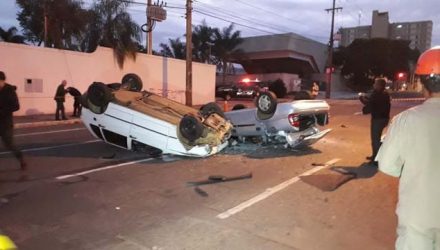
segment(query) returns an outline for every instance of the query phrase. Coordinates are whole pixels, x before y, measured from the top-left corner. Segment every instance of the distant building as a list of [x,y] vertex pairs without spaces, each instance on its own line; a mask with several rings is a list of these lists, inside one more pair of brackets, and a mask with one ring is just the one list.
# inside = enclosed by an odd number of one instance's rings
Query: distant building
[[345,47],[351,44],[355,39],[362,38],[384,38],[400,40],[406,40],[410,41],[410,48],[414,49],[417,48],[421,53],[431,47],[433,23],[432,21],[427,21],[407,22],[389,23],[389,17],[388,12],[381,12],[374,10],[372,17],[372,26],[362,26],[347,28],[341,28],[339,32],[341,36],[340,45]]

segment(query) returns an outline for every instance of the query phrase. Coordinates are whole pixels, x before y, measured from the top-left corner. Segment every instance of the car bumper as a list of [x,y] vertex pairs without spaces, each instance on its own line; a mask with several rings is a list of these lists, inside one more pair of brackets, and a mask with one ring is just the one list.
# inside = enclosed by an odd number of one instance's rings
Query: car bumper
[[330,129],[326,129],[322,131],[318,131],[320,130],[316,128],[313,128],[312,132],[304,133],[300,134],[296,133],[291,133],[287,134],[286,139],[289,147],[293,148],[311,145],[313,144],[322,138],[326,135],[332,130]]

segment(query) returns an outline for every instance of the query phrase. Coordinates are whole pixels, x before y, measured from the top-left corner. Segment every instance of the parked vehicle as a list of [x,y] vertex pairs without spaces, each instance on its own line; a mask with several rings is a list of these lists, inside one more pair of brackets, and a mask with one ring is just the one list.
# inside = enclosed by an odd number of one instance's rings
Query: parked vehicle
[[302,100],[283,103],[277,103],[276,96],[271,92],[261,92],[256,101],[256,108],[246,108],[242,105],[234,107],[232,111],[225,113],[225,117],[231,121],[233,125],[232,135],[242,139],[249,137],[260,137],[266,143],[284,143],[286,147],[294,148],[301,146],[310,145],[322,138],[332,129],[325,129],[321,131],[321,127],[325,126],[329,122],[328,118],[329,106],[326,101],[320,100]]
[[96,82],[90,85],[87,92],[82,97],[83,109],[81,119],[92,135],[116,146],[131,150],[151,152],[152,148],[161,153],[198,157],[204,157],[217,153],[227,146],[232,128],[232,124],[216,113],[210,113],[198,110],[159,96],[146,91],[140,91],[143,87],[128,83],[106,85]]
[[220,97],[226,100],[230,100],[232,98],[255,98],[262,91],[266,91],[268,88],[267,84],[258,80],[259,79],[251,80],[246,78],[242,80],[236,84],[227,85],[223,85],[216,88],[216,97]]

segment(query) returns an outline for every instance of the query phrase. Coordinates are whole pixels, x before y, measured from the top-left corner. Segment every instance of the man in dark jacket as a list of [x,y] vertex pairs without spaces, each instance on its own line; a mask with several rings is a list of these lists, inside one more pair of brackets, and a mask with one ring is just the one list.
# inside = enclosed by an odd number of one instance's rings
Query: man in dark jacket
[[55,100],[57,105],[56,108],[55,118],[56,120],[60,120],[60,113],[63,120],[67,120],[66,116],[65,115],[64,103],[65,101],[65,96],[67,92],[65,89],[66,84],[67,84],[66,80],[63,80],[61,84],[57,87],[56,93],[54,99]]
[[81,113],[82,106],[81,105],[81,92],[77,89],[73,87],[68,87],[66,90],[70,95],[74,97],[73,112],[73,116],[76,117],[80,117]]
[[364,108],[366,111],[366,113],[371,113],[371,123],[370,130],[372,150],[372,156],[368,156],[367,159],[377,166],[377,162],[374,161],[380,147],[381,143],[381,136],[384,129],[389,123],[390,111],[391,104],[390,103],[390,96],[385,90],[386,81],[382,78],[377,78],[373,86],[374,90],[370,97],[361,96],[360,100],[368,108]]
[[8,84],[5,82],[6,78],[4,72],[0,71],[0,136],[5,146],[8,150],[12,151],[15,156],[19,160],[22,171],[26,169],[26,163],[23,158],[21,151],[16,148],[13,141],[13,112],[19,110],[19,103],[18,98],[15,91],[16,87]]

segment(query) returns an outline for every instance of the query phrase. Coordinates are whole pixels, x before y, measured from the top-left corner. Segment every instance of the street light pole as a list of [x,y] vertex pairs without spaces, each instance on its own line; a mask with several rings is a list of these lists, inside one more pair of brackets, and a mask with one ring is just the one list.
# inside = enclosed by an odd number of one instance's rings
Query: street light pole
[[[150,16],[148,14],[147,19],[147,30],[146,35],[147,33],[146,42],[147,54],[152,54],[152,28],[151,30],[152,24],[152,20]],[[151,8],[150,7],[152,3],[152,0],[148,0],[147,3],[147,8]]]
[[188,106],[192,106],[192,0],[187,0],[186,13],[186,90],[185,94],[186,100],[186,105]]
[[327,12],[331,11],[332,12],[332,16],[331,27],[329,44],[328,53],[328,58],[326,72],[327,76],[326,97],[328,100],[331,96],[331,83],[332,79],[333,63],[333,47],[334,41],[333,37],[334,29],[334,19],[335,11],[340,10],[342,10],[342,7],[339,7],[335,8],[335,1],[337,0],[333,0],[333,5],[331,9],[326,9]]

